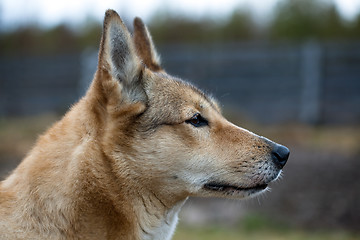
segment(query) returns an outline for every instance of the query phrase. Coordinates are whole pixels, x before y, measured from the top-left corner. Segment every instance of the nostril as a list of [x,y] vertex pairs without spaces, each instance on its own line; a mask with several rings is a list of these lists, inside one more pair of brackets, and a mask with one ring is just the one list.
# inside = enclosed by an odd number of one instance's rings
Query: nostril
[[287,147],[280,145],[276,145],[273,150],[272,152],[272,156],[274,163],[278,165],[281,168],[283,168],[287,161],[290,153],[289,149]]

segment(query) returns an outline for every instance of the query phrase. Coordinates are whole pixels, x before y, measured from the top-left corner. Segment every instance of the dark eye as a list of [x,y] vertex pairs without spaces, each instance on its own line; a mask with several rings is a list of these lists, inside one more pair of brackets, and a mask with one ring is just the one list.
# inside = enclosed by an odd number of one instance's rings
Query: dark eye
[[198,113],[196,113],[191,119],[184,121],[187,123],[191,124],[196,127],[200,127],[208,125],[208,121],[204,118]]

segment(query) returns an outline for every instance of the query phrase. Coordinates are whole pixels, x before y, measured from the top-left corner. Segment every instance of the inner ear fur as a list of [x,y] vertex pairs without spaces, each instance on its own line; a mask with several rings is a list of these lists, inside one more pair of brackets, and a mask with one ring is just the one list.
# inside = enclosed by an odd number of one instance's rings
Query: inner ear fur
[[146,101],[146,95],[142,85],[142,81],[143,67],[139,58],[136,53],[136,50],[129,31],[117,13],[112,10],[107,10],[105,14],[102,37],[99,54],[98,70],[107,72],[113,80],[118,81],[121,87],[121,92],[122,98],[134,102],[142,102]]
[[155,47],[153,43],[152,38],[146,26],[143,22],[138,16],[134,20],[134,41],[136,49],[138,55],[142,60],[145,65],[151,70],[156,72],[157,71],[161,71],[162,69],[160,65],[160,58],[156,51]]

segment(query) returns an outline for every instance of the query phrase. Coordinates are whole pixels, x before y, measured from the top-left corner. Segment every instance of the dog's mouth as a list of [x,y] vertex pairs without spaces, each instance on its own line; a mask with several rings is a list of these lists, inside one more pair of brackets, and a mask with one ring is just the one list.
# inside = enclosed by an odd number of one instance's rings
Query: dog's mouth
[[269,184],[260,184],[252,186],[246,187],[242,187],[228,184],[213,182],[211,182],[204,185],[204,189],[212,191],[223,192],[243,192],[254,193],[259,192],[266,189],[268,185]]

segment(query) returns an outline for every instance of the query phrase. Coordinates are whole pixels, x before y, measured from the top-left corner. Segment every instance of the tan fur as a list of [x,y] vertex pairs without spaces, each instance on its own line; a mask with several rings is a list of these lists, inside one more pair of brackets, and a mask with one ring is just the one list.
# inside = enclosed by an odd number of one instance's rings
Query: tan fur
[[[176,226],[177,214],[188,196],[211,196],[241,198],[256,194],[262,190],[208,189],[205,185],[214,181],[243,188],[250,188],[273,181],[281,170],[274,165],[270,155],[274,143],[236,126],[224,119],[216,102],[191,85],[169,75],[162,70],[149,33],[140,19],[134,20],[136,36],[132,37],[116,12],[108,10],[105,17],[103,35],[100,47],[98,68],[93,81],[86,95],[58,122],[39,138],[35,146],[21,163],[7,179],[0,183],[0,239],[170,239]],[[196,127],[187,121],[198,113],[209,122],[207,126]]]
[[152,42],[151,36],[147,28],[144,24],[140,18],[135,18],[134,21],[134,42],[136,47],[137,53],[141,58],[142,59],[144,64],[151,70],[155,72],[157,71],[161,71],[162,69],[160,65],[160,59],[156,52],[155,48]]

